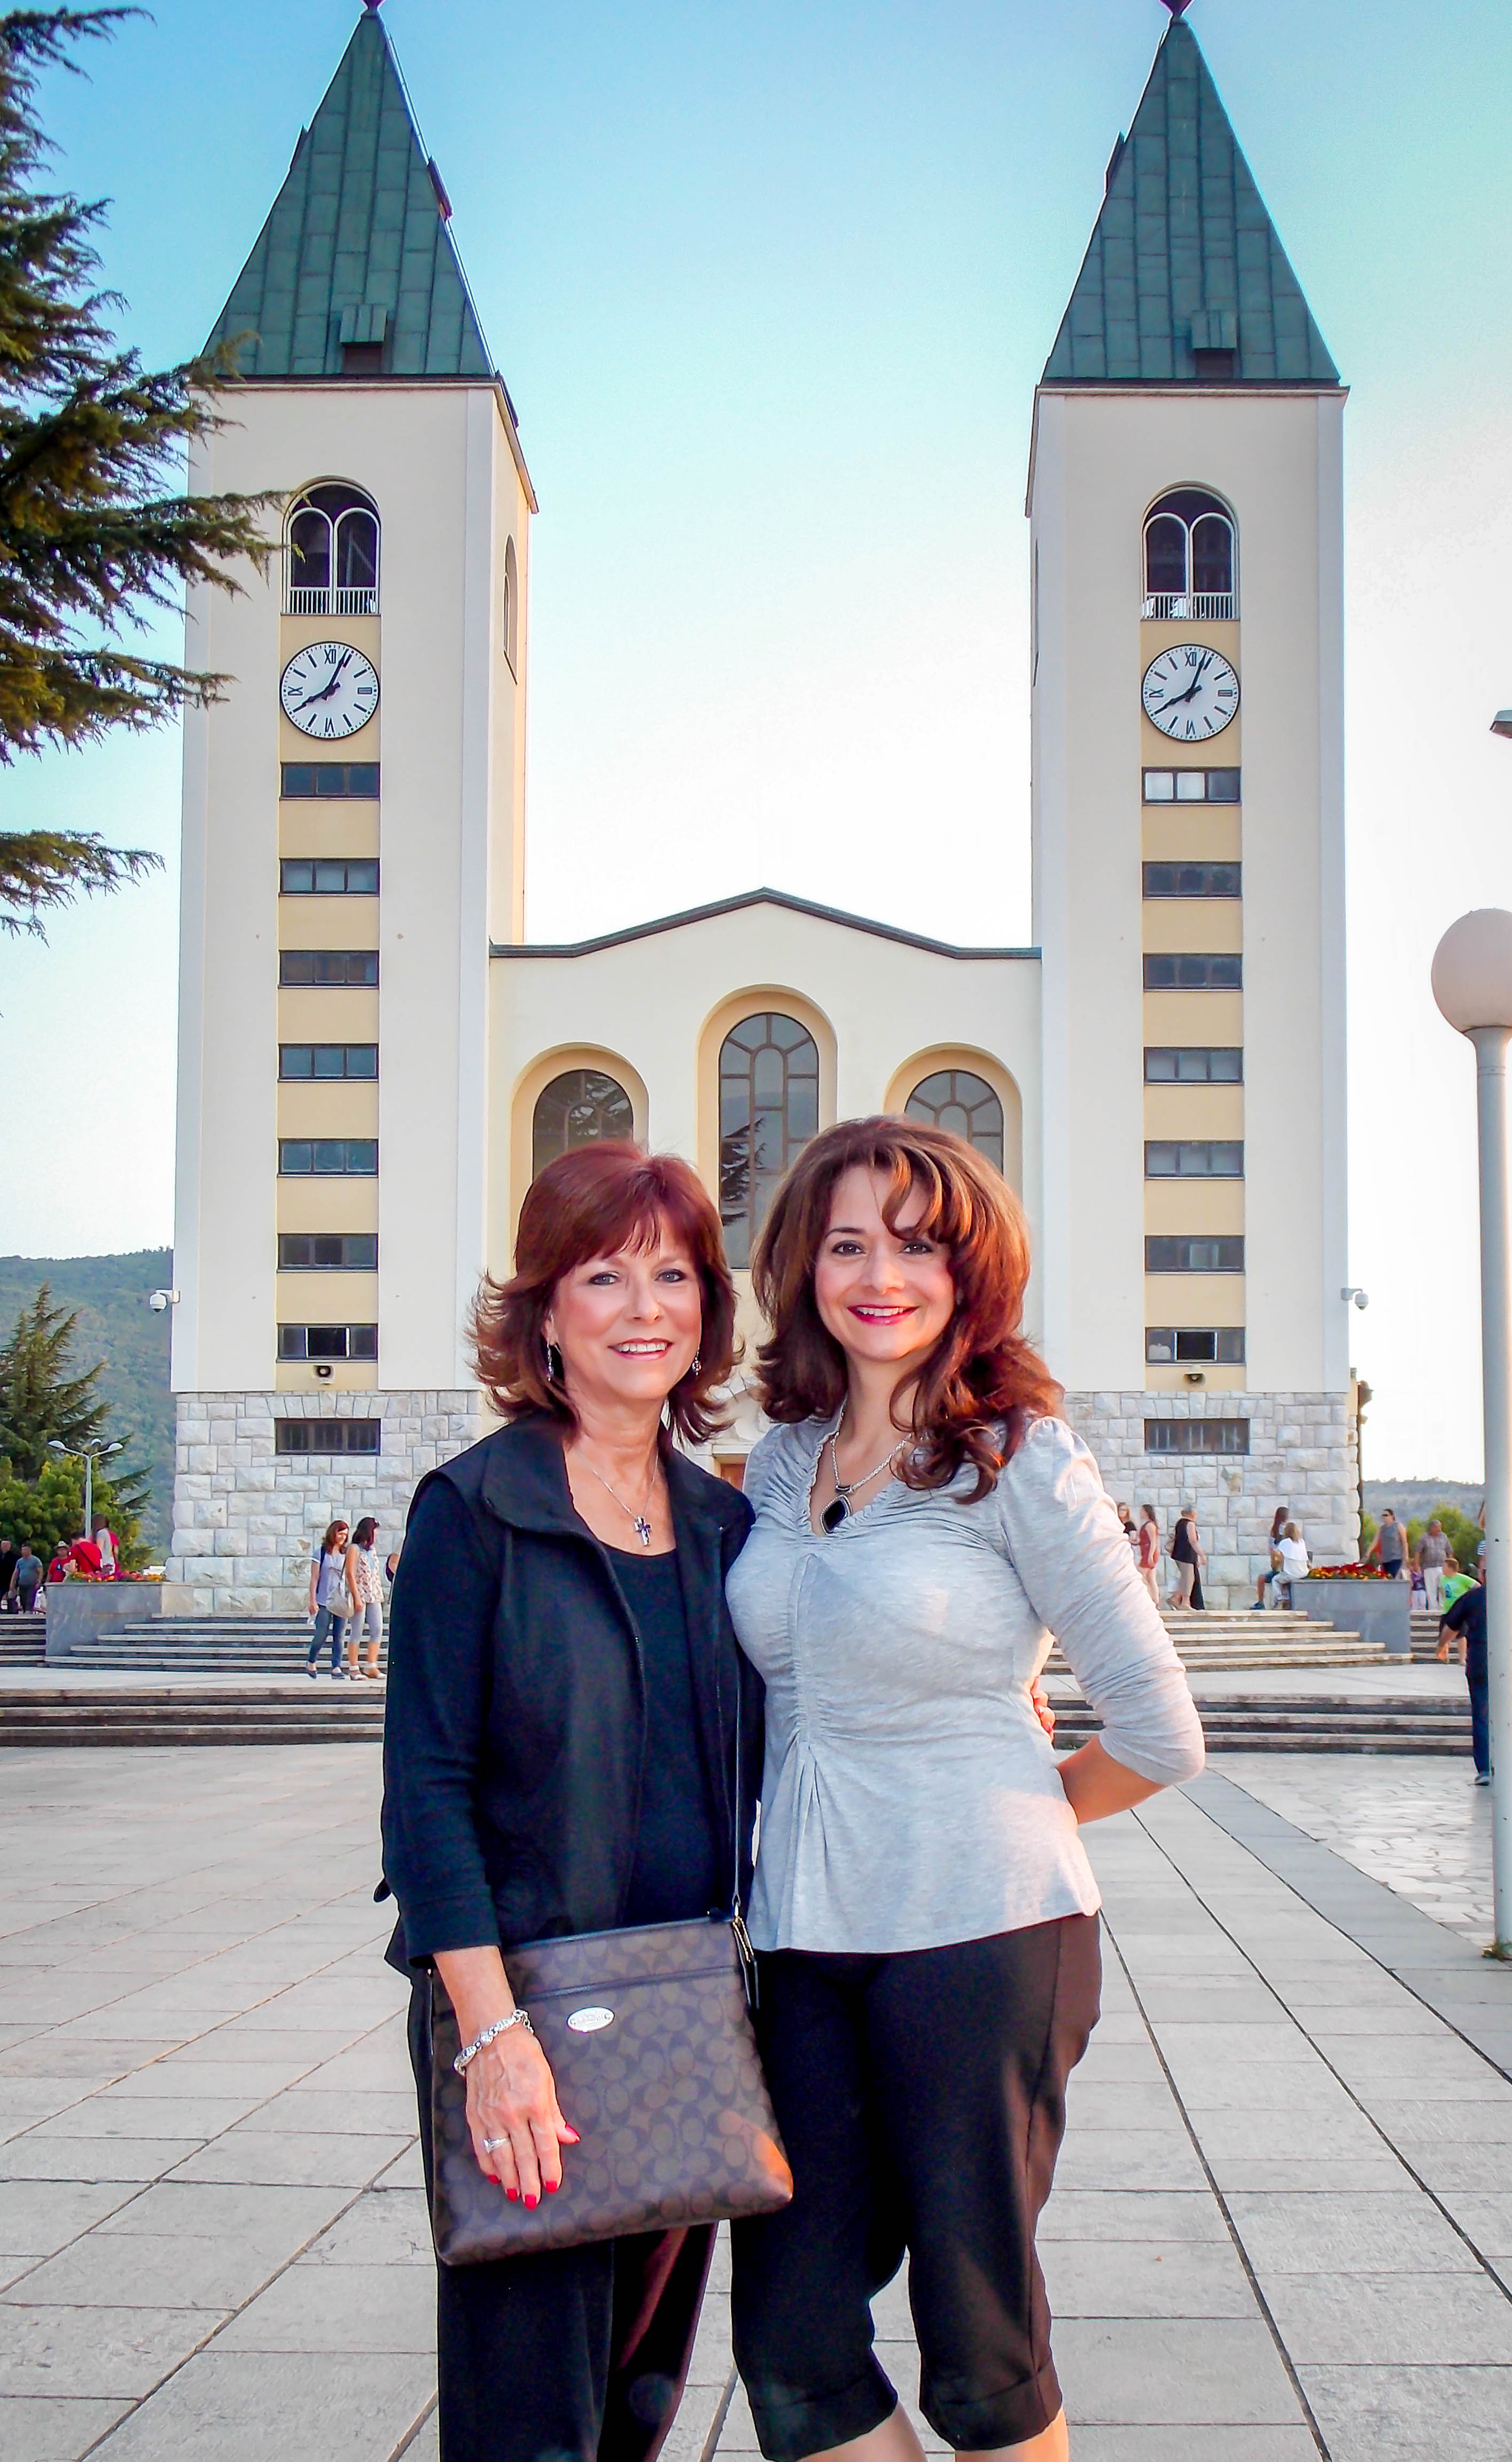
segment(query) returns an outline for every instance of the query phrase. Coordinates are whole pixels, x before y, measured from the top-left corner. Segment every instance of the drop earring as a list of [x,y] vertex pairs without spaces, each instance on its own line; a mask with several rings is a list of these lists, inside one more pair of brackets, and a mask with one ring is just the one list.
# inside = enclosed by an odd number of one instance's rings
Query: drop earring
[[561,1386],[564,1380],[564,1368],[560,1349],[547,1337],[543,1335],[547,1378],[549,1385]]
[[702,1356],[696,1353],[687,1373],[690,1378],[697,1378],[702,1369]]

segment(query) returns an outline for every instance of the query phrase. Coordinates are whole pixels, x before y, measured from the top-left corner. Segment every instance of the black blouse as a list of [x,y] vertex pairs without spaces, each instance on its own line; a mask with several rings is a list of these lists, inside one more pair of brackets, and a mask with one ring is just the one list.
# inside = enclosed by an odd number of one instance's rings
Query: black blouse
[[646,1737],[633,1876],[623,1920],[628,1926],[672,1921],[706,1914],[720,1904],[724,1865],[699,1732],[683,1598],[676,1550],[653,1556],[609,1548],[611,1562],[637,1631],[645,1674]]

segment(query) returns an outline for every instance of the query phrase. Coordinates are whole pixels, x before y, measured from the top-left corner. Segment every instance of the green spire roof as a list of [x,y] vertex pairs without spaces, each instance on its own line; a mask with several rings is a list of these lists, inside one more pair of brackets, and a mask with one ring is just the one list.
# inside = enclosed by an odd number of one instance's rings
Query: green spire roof
[[241,353],[242,374],[260,378],[339,377],[343,374],[488,378],[493,366],[448,227],[450,204],[421,143],[397,61],[374,8],[366,7],[310,127],[302,133],[281,190],[209,338],[210,347],[236,335],[253,335]]
[[1241,149],[1197,40],[1179,17],[1172,18],[1128,137],[1120,141],[1110,163],[1105,202],[1042,380],[1048,383],[1222,381],[1337,384],[1339,378]]

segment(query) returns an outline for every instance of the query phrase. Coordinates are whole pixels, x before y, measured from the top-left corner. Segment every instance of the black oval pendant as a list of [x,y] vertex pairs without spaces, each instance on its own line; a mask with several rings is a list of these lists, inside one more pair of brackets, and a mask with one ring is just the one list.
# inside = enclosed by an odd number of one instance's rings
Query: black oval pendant
[[821,1512],[821,1523],[824,1532],[833,1534],[851,1515],[851,1507],[843,1498],[837,1498]]

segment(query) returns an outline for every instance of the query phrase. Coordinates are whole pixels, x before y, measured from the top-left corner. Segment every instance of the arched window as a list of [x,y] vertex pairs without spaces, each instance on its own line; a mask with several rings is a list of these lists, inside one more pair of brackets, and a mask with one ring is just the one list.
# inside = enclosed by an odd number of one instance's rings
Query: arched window
[[505,654],[512,674],[518,679],[518,584],[517,562],[513,539],[509,536],[506,545],[503,594],[503,631]]
[[1004,1167],[1004,1118],[1002,1101],[988,1083],[970,1070],[946,1069],[932,1073],[916,1086],[904,1108],[907,1117],[931,1123],[962,1137],[1001,1173]]
[[345,482],[327,482],[306,489],[292,508],[287,529],[288,559],[287,614],[348,616],[376,615],[378,611],[379,524],[376,506],[366,493]]
[[551,1081],[537,1097],[532,1117],[532,1178],[560,1155],[573,1148],[597,1141],[633,1138],[635,1133],[632,1101],[623,1087],[604,1071],[579,1069],[566,1071]]
[[720,1053],[720,1202],[730,1265],[745,1268],[779,1179],[818,1126],[819,1055],[813,1038],[797,1020],[776,1013],[760,1013],[744,1019],[726,1035]]
[[1144,596],[1141,613],[1145,618],[1186,620],[1226,620],[1237,616],[1236,529],[1231,511],[1215,496],[1197,488],[1173,490],[1159,499],[1147,515],[1144,532]]

